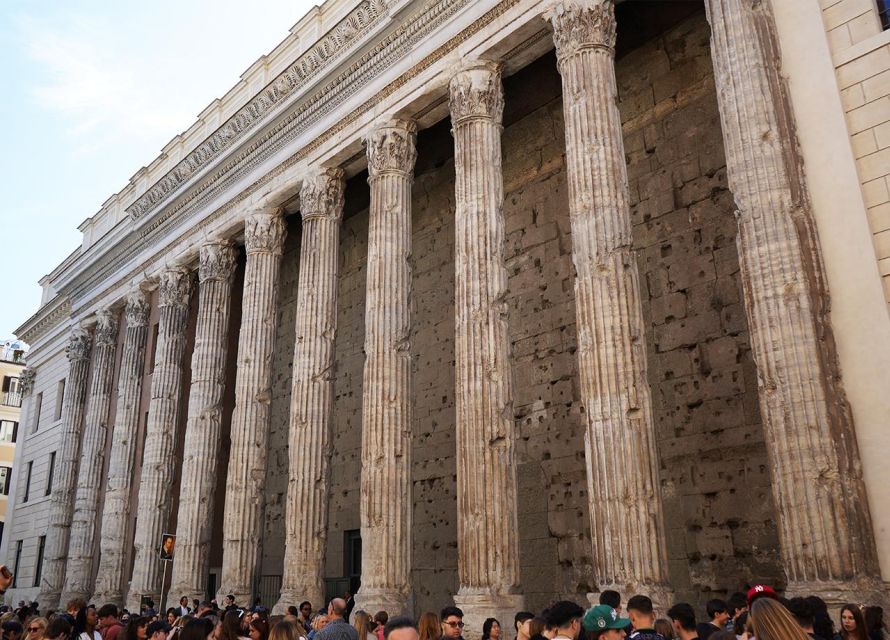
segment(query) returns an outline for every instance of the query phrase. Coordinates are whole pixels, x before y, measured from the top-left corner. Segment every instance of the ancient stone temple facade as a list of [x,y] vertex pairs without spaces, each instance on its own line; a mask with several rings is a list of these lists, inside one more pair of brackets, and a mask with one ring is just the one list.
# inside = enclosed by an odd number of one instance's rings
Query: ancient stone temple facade
[[[583,0],[330,0],[301,20],[288,37],[85,224],[85,244],[46,278],[44,306],[21,328],[35,375],[26,408],[6,558],[18,577],[10,599],[36,598],[46,611],[75,595],[137,608],[141,600],[233,594],[241,605],[259,599],[277,611],[352,591],[359,609],[416,614],[454,603],[466,611],[467,637],[478,637],[483,620],[567,598],[583,602],[603,589],[649,594],[661,610],[677,599],[697,604],[764,581],[790,594],[819,594],[831,603],[884,601],[890,576],[890,512],[885,498],[890,450],[890,316],[883,291],[876,169],[863,169],[862,142],[838,84],[849,80],[832,7],[854,2],[792,3],[711,0],[680,2]],[[868,51],[890,41],[878,30],[857,45],[876,76],[890,74]],[[162,535],[177,535],[172,560],[160,557]],[[881,25],[875,6],[856,18]]]

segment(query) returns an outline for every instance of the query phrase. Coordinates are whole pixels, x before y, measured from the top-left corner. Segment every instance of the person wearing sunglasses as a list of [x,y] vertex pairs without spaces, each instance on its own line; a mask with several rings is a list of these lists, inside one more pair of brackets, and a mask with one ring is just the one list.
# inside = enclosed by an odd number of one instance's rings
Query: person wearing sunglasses
[[26,635],[25,640],[43,640],[48,622],[44,617],[35,617],[30,620],[26,629]]
[[463,618],[464,614],[462,610],[453,606],[448,606],[441,610],[442,640],[456,640],[461,639],[464,626]]

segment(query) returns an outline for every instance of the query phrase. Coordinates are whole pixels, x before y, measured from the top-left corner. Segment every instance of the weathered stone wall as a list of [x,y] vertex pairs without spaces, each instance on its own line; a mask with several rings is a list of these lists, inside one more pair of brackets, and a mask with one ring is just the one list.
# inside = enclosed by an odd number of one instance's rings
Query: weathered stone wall
[[[780,576],[768,472],[738,271],[732,196],[728,191],[705,19],[703,12],[620,58],[617,68],[633,210],[634,236],[642,279],[654,416],[658,432],[671,580],[679,598],[699,603],[757,580],[779,583]],[[564,134],[558,76],[552,54],[505,81],[506,105],[503,140],[507,255],[518,465],[521,577],[529,608],[537,611],[559,596],[582,600],[592,584],[583,438],[584,410],[579,399],[571,245],[564,163]],[[414,535],[413,576],[417,611],[438,610],[457,589],[454,370],[454,170],[448,121],[420,133],[413,197],[413,322],[411,349],[414,363]],[[367,224],[367,186],[353,178],[348,188],[340,251],[340,276],[331,494],[326,576],[343,576],[343,531],[359,528],[361,390]],[[264,574],[279,574],[283,541],[282,502],[287,476],[285,452],[298,246],[293,223],[282,270],[282,308],[274,386],[272,457],[269,468]]]

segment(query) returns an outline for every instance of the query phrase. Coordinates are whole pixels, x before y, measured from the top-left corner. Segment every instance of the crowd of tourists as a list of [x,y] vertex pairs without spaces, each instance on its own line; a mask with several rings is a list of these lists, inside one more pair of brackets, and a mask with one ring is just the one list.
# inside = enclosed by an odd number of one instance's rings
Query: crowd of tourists
[[[156,611],[152,602],[147,600],[136,614],[107,603],[98,607],[79,599],[70,600],[62,611],[41,615],[37,604],[20,603],[13,611],[7,605],[0,608],[1,640],[464,640],[464,613],[456,606],[447,606],[439,612],[426,612],[416,620],[357,610],[350,595],[330,600],[326,609],[316,611],[308,600],[289,608],[286,615],[273,615],[258,602],[251,608],[238,607],[233,596],[227,596],[220,607],[216,601],[190,601],[185,597],[164,612]],[[586,610],[574,601],[559,601],[537,614],[530,611],[518,611],[511,620],[486,619],[482,627],[482,640],[693,640],[888,640],[881,606],[844,605],[839,611],[837,629],[824,601],[817,597],[783,599],[770,586],[756,585],[747,593],[735,593],[725,601],[717,599],[706,602],[707,620],[698,622],[695,610],[689,603],[675,603],[659,618],[649,597],[637,594],[624,603],[616,591],[602,591],[598,604]]]

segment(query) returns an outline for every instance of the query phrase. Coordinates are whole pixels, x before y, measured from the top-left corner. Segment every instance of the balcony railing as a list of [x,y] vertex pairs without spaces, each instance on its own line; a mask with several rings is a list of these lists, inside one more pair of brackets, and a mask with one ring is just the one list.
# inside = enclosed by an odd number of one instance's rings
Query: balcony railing
[[21,407],[22,401],[22,394],[19,392],[4,392],[2,395],[2,404],[5,406],[17,407]]

